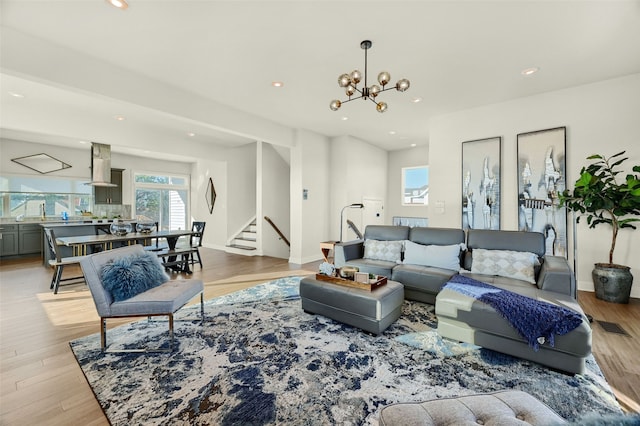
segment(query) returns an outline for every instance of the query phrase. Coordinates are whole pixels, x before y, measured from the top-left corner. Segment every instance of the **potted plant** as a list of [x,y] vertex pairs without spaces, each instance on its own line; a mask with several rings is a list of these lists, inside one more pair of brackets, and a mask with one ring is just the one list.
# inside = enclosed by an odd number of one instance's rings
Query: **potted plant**
[[[628,266],[614,264],[613,257],[619,230],[623,228],[637,229],[634,223],[640,221],[640,174],[640,166],[634,166],[632,170],[637,174],[627,174],[624,180],[620,176],[619,166],[629,158],[624,156],[625,150],[608,158],[602,155],[592,155],[586,158],[595,161],[581,169],[580,176],[576,182],[573,191],[567,189],[560,196],[560,205],[566,206],[568,210],[586,215],[589,228],[594,228],[599,224],[608,224],[612,230],[612,235],[608,263],[596,263],[592,275],[597,298],[617,303],[628,303],[633,279]],[[581,216],[577,216],[576,223],[580,220]]]

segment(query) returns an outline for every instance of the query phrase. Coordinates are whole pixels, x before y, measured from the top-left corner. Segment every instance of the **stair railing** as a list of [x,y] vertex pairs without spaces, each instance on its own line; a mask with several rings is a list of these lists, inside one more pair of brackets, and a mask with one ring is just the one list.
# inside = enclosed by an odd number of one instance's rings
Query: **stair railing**
[[286,237],[281,231],[268,216],[264,216],[264,218],[273,228],[280,237],[285,243],[286,245],[290,247],[290,243],[288,239]]

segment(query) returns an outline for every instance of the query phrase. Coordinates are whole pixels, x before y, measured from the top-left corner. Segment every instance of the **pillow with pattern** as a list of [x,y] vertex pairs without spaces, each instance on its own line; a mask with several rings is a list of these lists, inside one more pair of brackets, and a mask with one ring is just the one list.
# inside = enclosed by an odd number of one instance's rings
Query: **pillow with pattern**
[[364,243],[364,259],[381,260],[401,263],[401,257],[404,241],[384,241],[367,239]]
[[530,283],[535,284],[535,275],[534,268],[539,262],[536,254],[528,252],[523,252],[507,250],[497,250],[473,249],[471,271],[473,273],[488,275],[495,275],[522,280]]

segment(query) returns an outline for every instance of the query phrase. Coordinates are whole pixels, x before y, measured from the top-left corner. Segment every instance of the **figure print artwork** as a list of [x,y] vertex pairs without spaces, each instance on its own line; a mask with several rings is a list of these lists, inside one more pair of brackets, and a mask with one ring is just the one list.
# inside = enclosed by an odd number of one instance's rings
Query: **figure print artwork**
[[501,185],[501,137],[462,142],[462,229],[500,229]]
[[560,127],[551,129],[519,134],[517,138],[518,176],[518,222],[519,230],[542,232],[545,236],[546,254],[567,257],[567,217],[565,208],[559,208],[559,200],[558,196],[566,187],[566,159],[565,155],[566,137],[566,127]]

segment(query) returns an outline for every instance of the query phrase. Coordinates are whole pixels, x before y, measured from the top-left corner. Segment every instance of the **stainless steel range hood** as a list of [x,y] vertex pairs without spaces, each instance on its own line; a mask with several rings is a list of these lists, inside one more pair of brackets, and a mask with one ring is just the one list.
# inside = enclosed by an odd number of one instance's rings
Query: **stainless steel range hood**
[[93,142],[91,150],[91,159],[92,181],[87,185],[106,187],[117,187],[116,184],[111,183],[111,149],[110,145],[97,143]]

